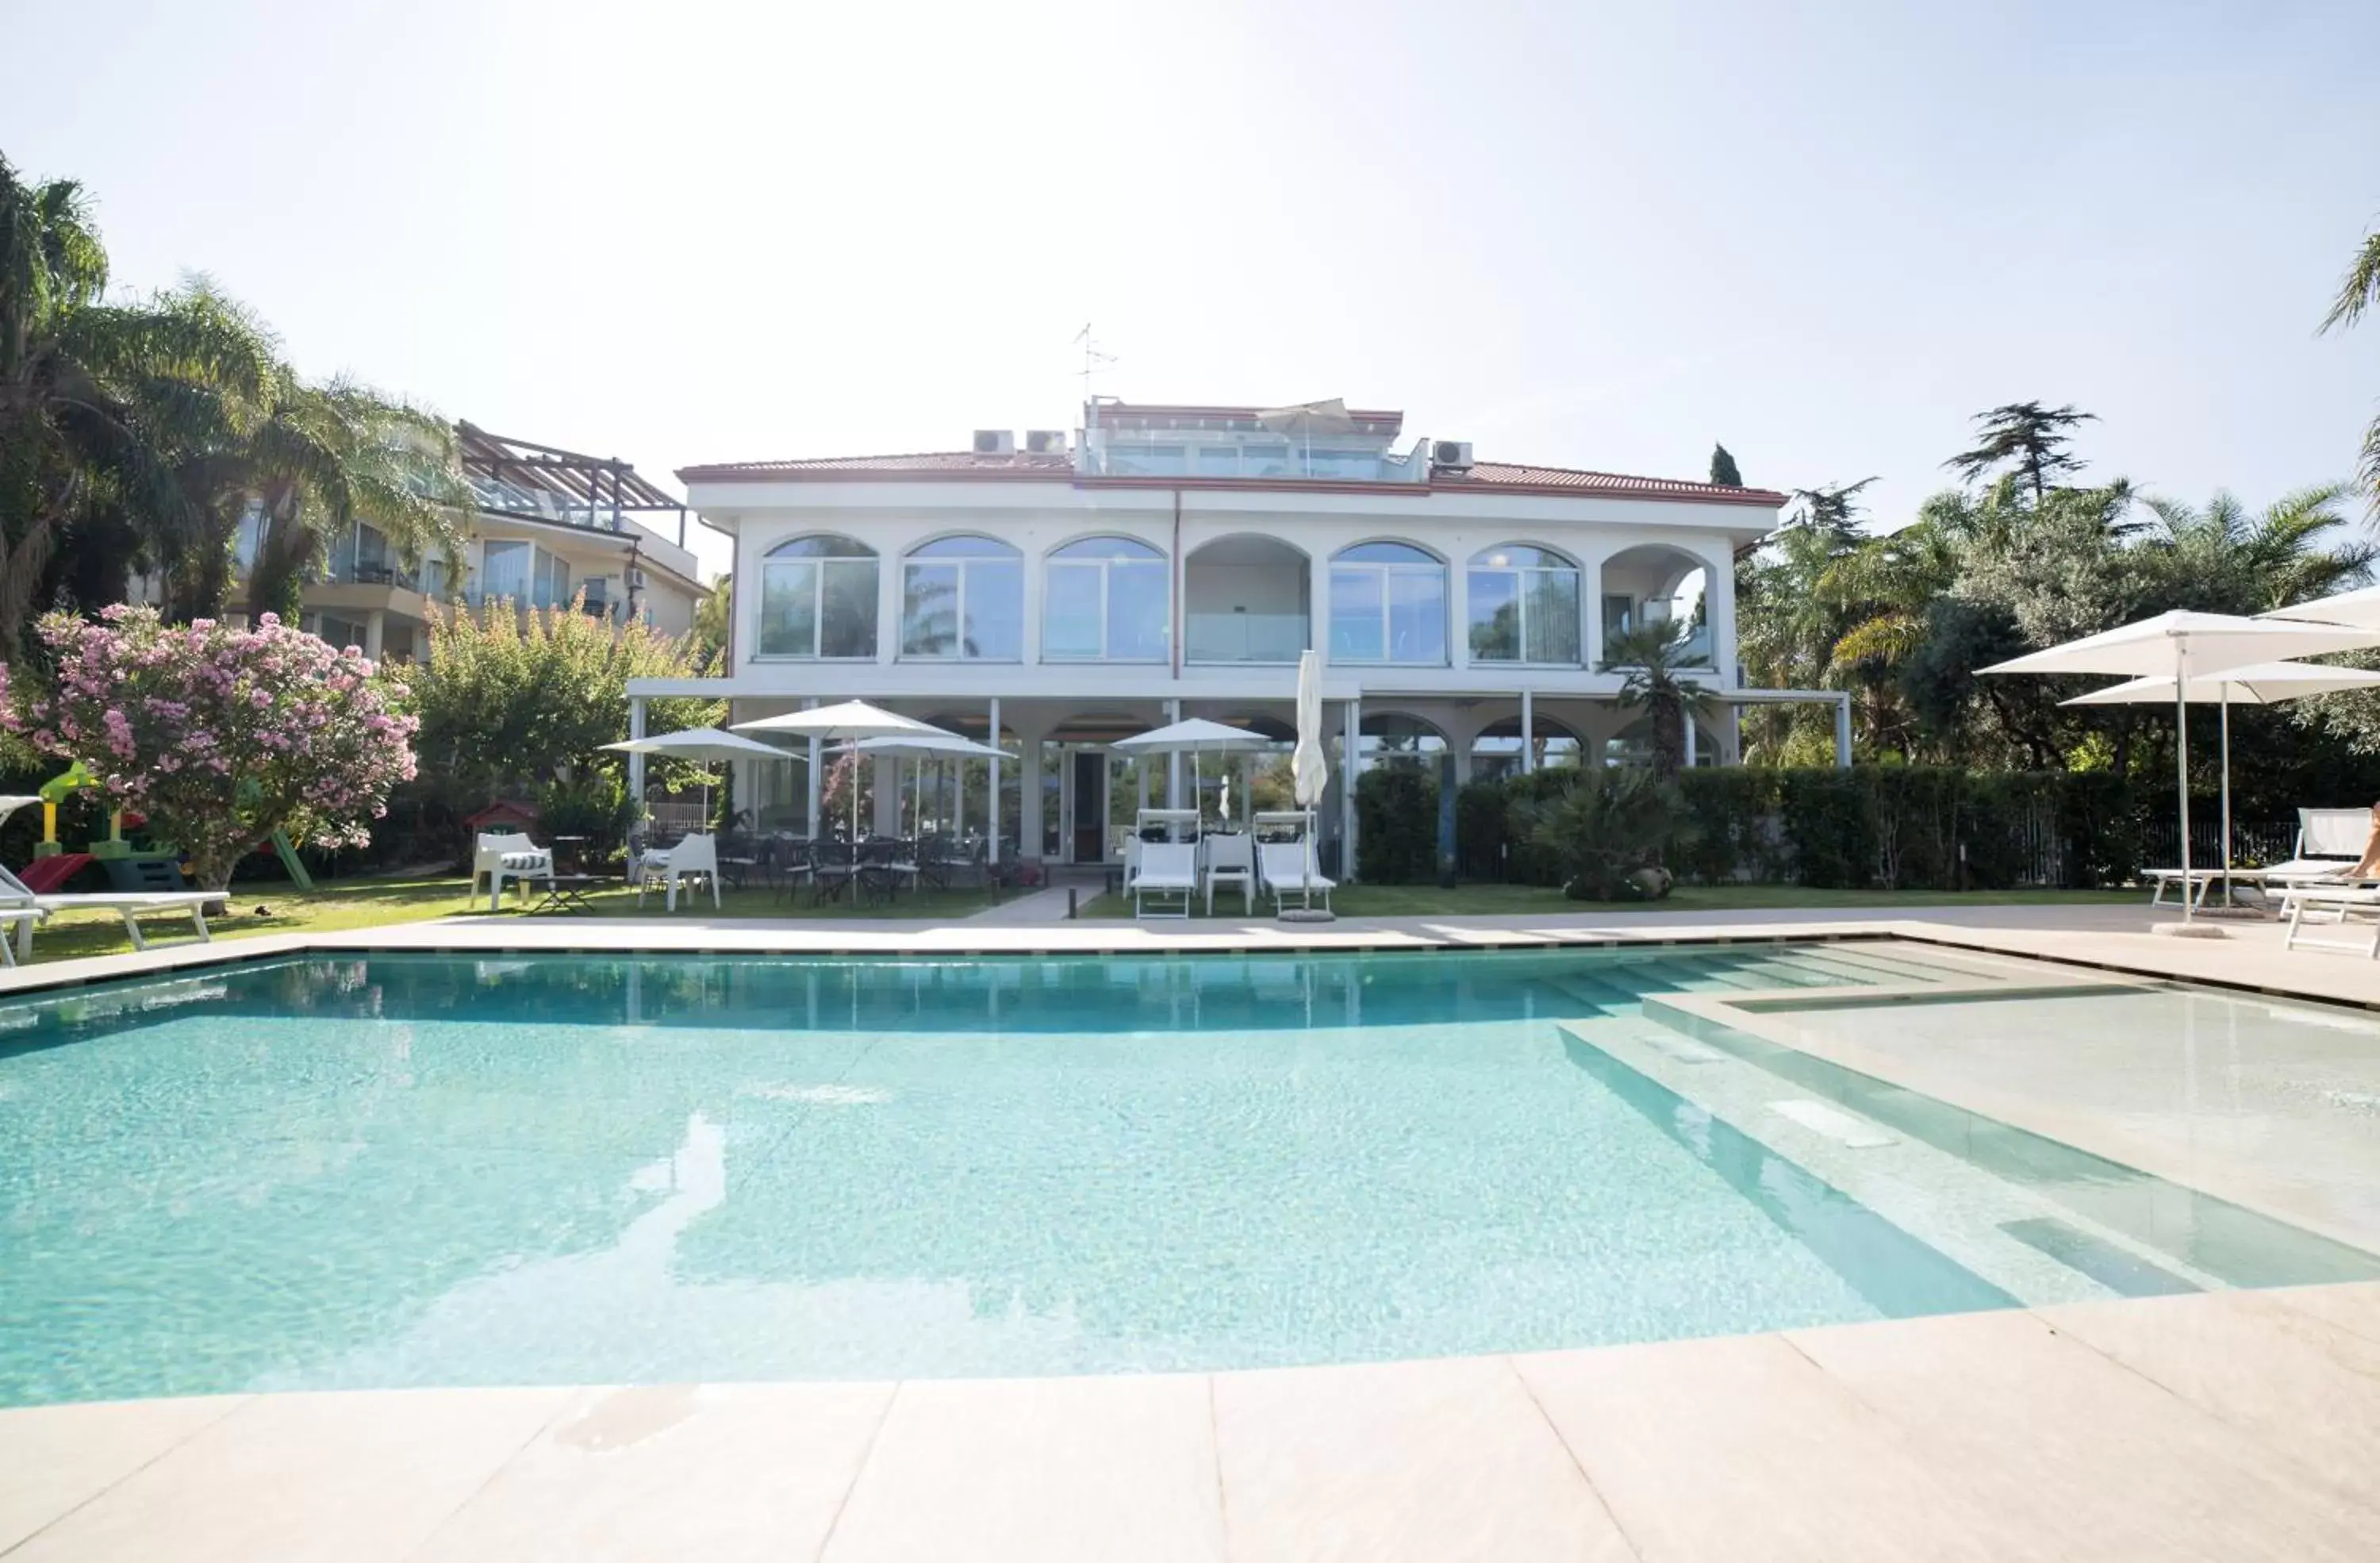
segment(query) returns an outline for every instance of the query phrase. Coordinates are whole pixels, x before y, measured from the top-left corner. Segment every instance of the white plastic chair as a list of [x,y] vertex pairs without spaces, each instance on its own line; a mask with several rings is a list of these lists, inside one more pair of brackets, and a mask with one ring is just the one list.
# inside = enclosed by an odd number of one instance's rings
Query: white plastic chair
[[[1140,845],[1137,871],[1131,879],[1135,919],[1155,915],[1188,918],[1198,886],[1196,845],[1187,842],[1145,842]],[[1152,895],[1164,898],[1180,895],[1180,911],[1151,913],[1145,908],[1144,898]]]
[[1206,858],[1205,885],[1207,912],[1211,915],[1217,885],[1236,886],[1243,892],[1245,911],[1253,913],[1255,898],[1255,874],[1252,838],[1245,834],[1207,836],[1200,844]]
[[640,908],[647,890],[656,875],[663,880],[665,888],[665,909],[674,913],[680,880],[707,877],[712,892],[715,911],[722,905],[715,838],[706,834],[686,836],[666,851],[648,853],[642,862],[642,869],[638,878],[638,898]]
[[482,876],[490,881],[490,911],[498,910],[503,884],[509,878],[519,887],[519,898],[525,902],[528,880],[550,880],[553,871],[552,851],[538,846],[527,834],[516,832],[481,833],[475,838],[472,887],[475,894]]

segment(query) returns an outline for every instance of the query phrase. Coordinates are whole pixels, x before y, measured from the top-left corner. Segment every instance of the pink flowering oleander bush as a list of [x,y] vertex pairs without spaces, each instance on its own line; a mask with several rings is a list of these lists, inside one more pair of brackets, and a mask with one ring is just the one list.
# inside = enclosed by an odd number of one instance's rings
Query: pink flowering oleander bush
[[407,691],[351,648],[342,651],[265,613],[252,629],[237,629],[206,619],[168,626],[152,609],[112,606],[95,623],[62,613],[44,617],[38,630],[55,663],[49,687],[13,686],[0,669],[0,727],[57,760],[81,762],[104,785],[113,806],[144,814],[153,833],[183,851],[201,889],[224,889],[237,862],[279,830],[322,846],[363,845],[394,785],[415,776],[414,718],[401,709]]

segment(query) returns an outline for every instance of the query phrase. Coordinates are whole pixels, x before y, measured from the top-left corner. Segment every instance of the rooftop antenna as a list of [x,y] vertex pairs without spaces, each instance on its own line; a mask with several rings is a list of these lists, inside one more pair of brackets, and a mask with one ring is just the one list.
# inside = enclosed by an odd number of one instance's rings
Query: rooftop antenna
[[1115,356],[1101,349],[1094,340],[1092,324],[1087,321],[1073,341],[1081,346],[1083,354],[1083,367],[1079,372],[1084,383],[1084,398],[1087,433],[1096,430],[1096,400],[1090,388],[1093,376],[1103,371],[1117,361]]

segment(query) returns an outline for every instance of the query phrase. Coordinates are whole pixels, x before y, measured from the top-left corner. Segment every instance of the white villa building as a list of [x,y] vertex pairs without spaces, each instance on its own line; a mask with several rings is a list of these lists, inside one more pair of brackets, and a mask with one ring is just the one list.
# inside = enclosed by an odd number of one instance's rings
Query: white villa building
[[[1643,720],[1617,702],[1622,675],[1601,665],[1606,635],[1647,621],[1682,621],[1719,704],[1691,742],[1699,764],[1733,759],[1740,704],[1838,695],[1742,688],[1734,656],[1733,558],[1774,527],[1786,495],[1766,491],[1481,460],[1461,441],[1402,442],[1402,414],[1315,404],[1293,407],[1133,405],[1102,398],[1087,405],[1080,430],[977,430],[967,450],[917,454],[793,459],[691,466],[678,472],[700,520],[735,539],[732,655],[726,678],[632,682],[632,722],[640,733],[647,698],[691,694],[733,700],[732,721],[858,697],[998,744],[1019,761],[976,771],[965,823],[990,832],[1000,854],[1063,865],[1112,860],[1145,787],[1184,795],[1184,767],[1148,770],[1107,749],[1114,738],[1195,715],[1289,736],[1298,656],[1310,646],[1324,655],[1326,720],[1338,742],[1323,832],[1342,844],[1354,830],[1343,765],[1451,755],[1457,779],[1547,765],[1641,761],[1646,750]],[[739,769],[736,797],[766,824],[816,830],[820,766],[805,756]],[[894,762],[875,760],[875,828],[894,828]]]

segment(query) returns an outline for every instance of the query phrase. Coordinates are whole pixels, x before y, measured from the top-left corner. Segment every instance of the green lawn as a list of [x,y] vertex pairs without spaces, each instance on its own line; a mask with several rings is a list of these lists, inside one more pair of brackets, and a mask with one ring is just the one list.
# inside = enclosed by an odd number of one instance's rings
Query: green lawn
[[[473,897],[461,876],[321,881],[312,891],[299,891],[284,885],[234,885],[229,915],[209,917],[210,931],[219,939],[301,931],[330,933],[487,912],[485,891]],[[807,891],[779,902],[766,890],[729,891],[714,915],[707,895],[698,899],[701,915],[732,917],[963,917],[992,904],[989,891],[927,891],[881,905],[810,904]],[[35,936],[36,962],[127,952],[132,947],[115,913],[95,911],[57,914],[43,921]],[[651,892],[640,912],[634,892],[622,887],[589,896],[588,914],[604,917],[664,916],[662,897]],[[194,941],[187,918],[161,915],[143,919],[143,929],[152,946]],[[507,916],[522,915],[519,900],[507,889],[503,910]],[[693,915],[682,903],[679,916]]]
[[[1332,896],[1333,910],[1346,916],[1453,916],[1594,912],[1717,912],[1775,909],[1871,909],[1880,912],[1939,905],[2116,903],[2142,900],[2145,892],[2134,891],[2078,891],[2034,890],[1970,892],[1836,890],[1764,884],[1715,887],[1680,886],[1661,903],[1568,901],[1557,889],[1506,884],[1469,883],[1449,890],[1429,886],[1345,885]],[[1104,896],[1083,909],[1085,916],[1130,917],[1133,912],[1129,896]],[[1245,917],[1240,898],[1219,892],[1216,901],[1217,916]],[[1260,898],[1259,910],[1269,912],[1270,899]],[[1203,899],[1194,910],[1203,917]]]

